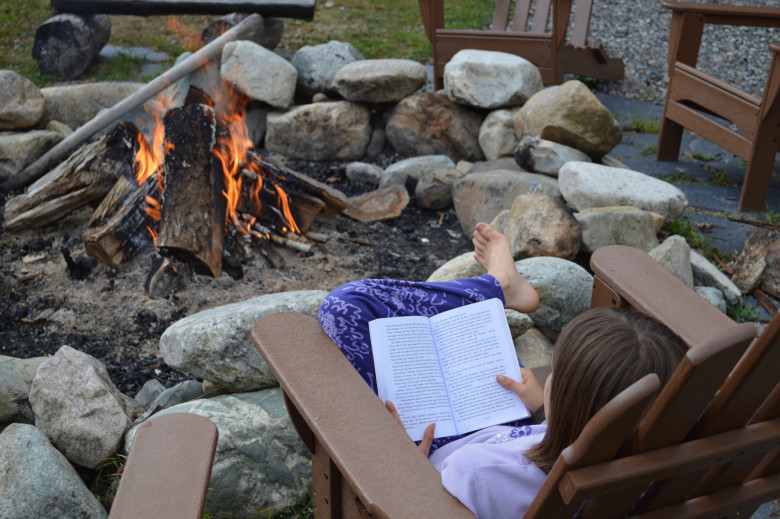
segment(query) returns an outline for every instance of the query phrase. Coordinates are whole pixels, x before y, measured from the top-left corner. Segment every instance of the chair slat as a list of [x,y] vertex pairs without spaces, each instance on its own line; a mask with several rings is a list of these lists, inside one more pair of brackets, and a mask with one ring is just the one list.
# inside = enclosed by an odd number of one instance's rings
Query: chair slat
[[590,20],[593,4],[593,0],[578,0],[575,5],[574,21],[570,38],[570,42],[574,47],[585,48],[587,45],[587,38],[589,30]]
[[511,31],[515,33],[522,33],[527,32],[527,27],[530,16],[530,11],[532,3],[532,0],[516,0],[515,5],[515,9],[512,24]]
[[537,0],[532,26],[530,32],[533,33],[547,33],[547,27],[550,16],[551,0]]
[[511,0],[496,0],[496,2],[492,24],[492,30],[497,31],[506,31],[508,26],[511,4]]

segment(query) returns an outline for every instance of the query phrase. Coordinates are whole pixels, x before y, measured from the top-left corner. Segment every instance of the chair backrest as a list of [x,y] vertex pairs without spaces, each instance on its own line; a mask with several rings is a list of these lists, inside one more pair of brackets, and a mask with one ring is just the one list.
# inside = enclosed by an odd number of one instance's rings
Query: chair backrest
[[[633,459],[645,461],[641,453],[658,457],[665,451],[670,457],[675,449],[699,453],[698,463],[682,463],[672,472],[654,467],[658,474],[633,478],[623,477],[620,492],[590,500],[583,511],[583,517],[622,517],[633,509],[647,512],[673,509],[680,513],[680,503],[717,492],[741,493],[742,502],[724,500],[724,511],[729,503],[745,506],[752,482],[760,476],[774,477],[777,471],[777,452],[770,451],[771,441],[751,453],[747,445],[780,432],[776,418],[780,415],[780,377],[776,368],[780,355],[780,317],[775,317],[758,340],[753,341],[756,329],[750,324],[736,324],[695,294],[643,252],[625,247],[615,246],[597,250],[591,260],[596,279],[593,304],[640,310],[664,323],[685,340],[690,350],[640,424],[633,446]],[[721,450],[714,456],[707,446],[718,442],[731,446],[732,451]],[[769,495],[755,491],[755,503]],[[614,464],[610,470],[623,470]],[[639,508],[634,507],[641,496]]]
[[142,424],[137,430],[109,515],[111,519],[150,517],[162,517],[176,519],[198,519],[202,517],[219,432],[214,423],[207,418],[192,413],[170,413],[155,417]]

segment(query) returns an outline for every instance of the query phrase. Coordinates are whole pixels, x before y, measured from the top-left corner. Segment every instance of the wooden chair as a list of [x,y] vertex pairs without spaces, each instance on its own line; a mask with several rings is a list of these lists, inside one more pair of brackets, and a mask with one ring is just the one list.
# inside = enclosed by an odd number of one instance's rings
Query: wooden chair
[[192,413],[169,413],[150,419],[140,426],[134,439],[109,515],[110,519],[157,517],[169,519],[198,519],[202,517],[218,436],[216,425],[207,418]]
[[[580,517],[747,517],[757,506],[780,496],[780,462],[775,458],[780,449],[780,375],[776,368],[780,359],[780,318],[775,318],[757,341],[753,324],[736,324],[640,250],[620,245],[598,249],[590,259],[595,275],[592,305],[623,308],[644,313],[668,325],[689,347],[688,353],[656,399],[659,382],[653,374],[637,382],[595,415],[578,439],[562,453],[526,514],[525,518]],[[312,453],[315,517],[470,517],[470,513],[442,487],[439,476],[311,316],[282,312],[264,317],[253,327],[252,338],[280,382],[294,425]],[[628,438],[632,454],[614,460],[617,449]]]
[[[461,49],[473,49],[506,52],[520,56],[534,63],[540,70],[543,82],[547,84],[562,84],[566,72],[608,80],[618,80],[624,77],[624,65],[622,59],[609,57],[600,42],[587,40],[593,0],[577,0],[571,36],[567,42],[566,35],[572,8],[572,0],[536,0],[534,14],[529,28],[529,21],[532,5],[532,0],[516,0],[513,17],[510,24],[511,0],[497,0],[491,30],[451,30],[445,29],[443,0],[418,0],[422,19],[428,39],[432,42],[435,89],[442,89],[444,65]],[[551,33],[547,30],[551,6],[552,10]]]
[[[657,160],[676,160],[679,154],[683,128],[687,128],[747,161],[747,167],[739,204],[740,211],[759,211],[764,209],[776,153],[780,148],[780,62],[780,41],[770,44],[773,58],[763,97],[758,97],[696,69],[704,26],[708,24],[742,26],[780,27],[780,8],[721,5],[708,5],[704,3],[688,3],[663,0],[662,6],[672,11],[668,62],[670,78],[656,155]],[[723,124],[723,119],[737,127],[736,131]]]

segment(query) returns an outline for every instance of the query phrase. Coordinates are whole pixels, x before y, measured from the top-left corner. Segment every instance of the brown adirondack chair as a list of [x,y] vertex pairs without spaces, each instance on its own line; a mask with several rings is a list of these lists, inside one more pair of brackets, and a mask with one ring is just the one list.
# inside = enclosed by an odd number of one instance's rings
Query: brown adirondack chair
[[[609,57],[600,42],[587,40],[593,0],[577,0],[570,40],[566,40],[573,0],[536,0],[534,10],[531,0],[497,0],[491,30],[449,30],[445,28],[444,11],[444,0],[418,0],[422,19],[428,39],[432,42],[435,88],[442,89],[444,65],[461,49],[473,49],[506,52],[520,56],[535,64],[540,70],[543,82],[547,84],[562,84],[566,72],[608,80],[618,80],[624,77],[624,65],[622,59]],[[551,7],[552,13],[551,31],[547,30]],[[514,15],[510,23],[509,15],[514,2]],[[529,27],[530,12],[535,12]]]
[[[775,456],[780,450],[780,375],[776,368],[780,355],[780,318],[775,318],[756,342],[753,324],[736,324],[640,250],[621,246],[600,248],[590,259],[595,275],[592,305],[624,308],[645,313],[669,326],[688,346],[690,350],[656,399],[659,382],[653,374],[637,382],[595,415],[576,442],[563,451],[524,518],[571,517],[711,517],[749,516],[752,510],[780,495],[780,464]],[[442,487],[439,477],[313,318],[292,312],[266,316],[255,324],[251,337],[280,382],[294,425],[311,452],[316,517],[470,517],[470,513]],[[626,438],[632,442],[632,455],[614,460],[616,451]]]
[[[708,24],[721,25],[764,27],[780,27],[780,7],[756,7],[677,2],[663,0],[662,6],[672,11],[668,62],[670,78],[656,154],[657,160],[676,160],[679,154],[683,128],[687,128],[747,161],[747,167],[739,204],[740,211],[758,211],[764,208],[776,154],[780,147],[780,42],[771,43],[769,50],[774,54],[763,97],[753,95],[707,74],[696,68],[704,26]],[[735,125],[736,131],[711,116],[715,115]]]
[[198,519],[202,517],[218,436],[216,425],[207,418],[192,413],[172,413],[158,416],[149,420],[139,427],[130,450],[110,512],[109,519],[131,519],[156,517],[170,519]]

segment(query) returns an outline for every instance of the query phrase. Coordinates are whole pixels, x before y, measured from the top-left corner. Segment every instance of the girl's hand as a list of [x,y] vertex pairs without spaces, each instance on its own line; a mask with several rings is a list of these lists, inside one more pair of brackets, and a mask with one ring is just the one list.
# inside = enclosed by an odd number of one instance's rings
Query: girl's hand
[[517,394],[532,414],[544,405],[544,391],[542,387],[531,370],[526,368],[520,368],[523,381],[519,382],[503,375],[497,375],[497,381],[501,386],[512,391]]
[[[435,424],[431,423],[426,429],[419,445],[419,448],[423,454],[427,457],[429,453],[434,437]],[[402,427],[404,427],[403,423],[393,403],[389,400],[384,404],[388,410],[395,418]]]

